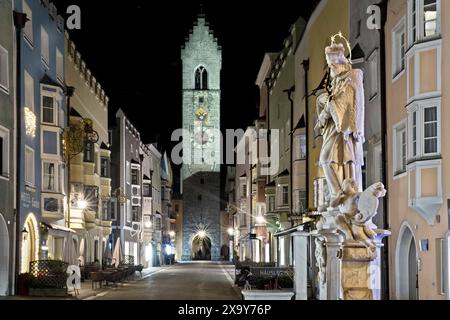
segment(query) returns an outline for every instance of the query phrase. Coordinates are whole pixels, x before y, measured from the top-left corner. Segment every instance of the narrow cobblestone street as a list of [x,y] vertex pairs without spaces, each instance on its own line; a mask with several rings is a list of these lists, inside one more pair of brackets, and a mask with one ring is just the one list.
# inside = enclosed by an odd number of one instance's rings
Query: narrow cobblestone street
[[234,266],[228,265],[223,265],[212,262],[193,262],[191,263],[182,263],[158,270],[158,271],[145,275],[142,280],[132,281],[117,285],[117,287],[94,290],[90,296],[80,296],[81,299],[90,300],[236,300],[240,299],[238,292],[232,287],[233,281]]

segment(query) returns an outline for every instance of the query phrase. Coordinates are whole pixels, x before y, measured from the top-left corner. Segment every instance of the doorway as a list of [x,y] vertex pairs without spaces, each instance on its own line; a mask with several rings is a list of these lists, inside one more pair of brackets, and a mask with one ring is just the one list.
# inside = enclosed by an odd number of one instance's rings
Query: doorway
[[192,260],[211,260],[211,239],[207,236],[201,236],[197,235],[193,238],[191,247],[192,249],[191,254]]
[[417,248],[413,233],[409,227],[406,224],[401,227],[397,244],[396,261],[397,268],[396,269],[396,276],[397,298],[401,300],[418,300],[419,296],[418,275],[418,259]]

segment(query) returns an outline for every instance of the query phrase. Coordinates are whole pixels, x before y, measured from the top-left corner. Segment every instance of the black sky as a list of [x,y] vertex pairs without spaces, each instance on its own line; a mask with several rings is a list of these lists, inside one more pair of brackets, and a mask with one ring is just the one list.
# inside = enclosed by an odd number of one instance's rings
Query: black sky
[[[141,133],[144,143],[158,141],[163,148],[170,148],[170,135],[173,129],[181,127],[181,70],[180,49],[192,26],[200,9],[200,1],[148,1],[133,0],[121,1],[55,0],[55,4],[61,14],[65,13],[67,6],[73,4],[79,5],[81,9],[81,30],[70,31],[70,35],[88,66],[101,84],[110,98],[110,114],[112,118],[118,108],[122,108]],[[202,1],[203,10],[223,50],[222,83],[222,102],[221,106],[222,128],[245,128],[255,118],[256,110],[257,92],[254,83],[265,52],[275,52],[279,51],[292,23],[300,16],[308,17],[316,0],[291,1],[281,0],[272,3],[243,1]]]

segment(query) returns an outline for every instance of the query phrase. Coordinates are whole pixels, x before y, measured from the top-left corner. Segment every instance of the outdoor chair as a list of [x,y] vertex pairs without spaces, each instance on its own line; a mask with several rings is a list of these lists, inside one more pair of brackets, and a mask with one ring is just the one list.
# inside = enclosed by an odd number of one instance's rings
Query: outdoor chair
[[99,288],[102,288],[102,284],[105,279],[105,276],[103,272],[92,272],[91,274],[92,288],[93,290],[96,289],[96,284],[100,285],[99,286]]

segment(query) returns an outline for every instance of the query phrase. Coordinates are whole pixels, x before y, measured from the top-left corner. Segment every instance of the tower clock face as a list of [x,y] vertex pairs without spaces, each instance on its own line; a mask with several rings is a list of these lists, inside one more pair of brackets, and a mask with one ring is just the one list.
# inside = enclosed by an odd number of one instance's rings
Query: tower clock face
[[213,139],[213,135],[211,133],[209,129],[202,126],[196,126],[194,132],[193,140],[194,144],[194,147],[199,148],[207,147],[208,146],[212,143]]

